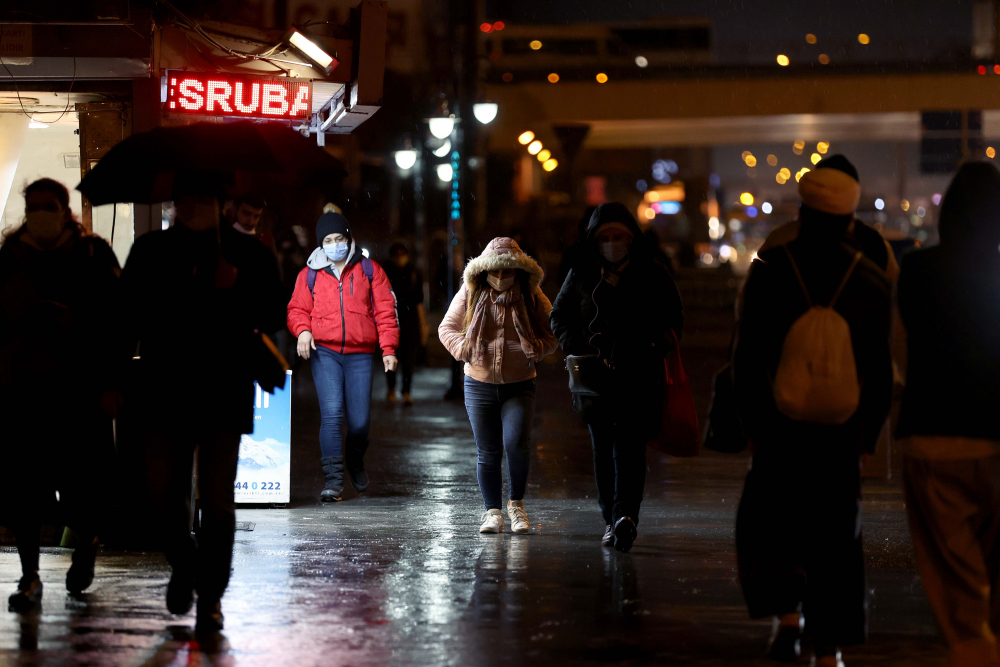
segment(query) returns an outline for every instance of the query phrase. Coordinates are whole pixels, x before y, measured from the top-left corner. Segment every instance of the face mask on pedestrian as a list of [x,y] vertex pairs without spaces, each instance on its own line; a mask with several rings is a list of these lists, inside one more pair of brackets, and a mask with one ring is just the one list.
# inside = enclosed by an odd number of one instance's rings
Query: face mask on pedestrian
[[66,225],[65,213],[61,211],[36,210],[27,213],[25,223],[27,231],[37,242],[44,244],[49,244],[54,242],[58,239]]
[[487,279],[488,282],[492,288],[499,292],[503,292],[509,289],[514,284],[515,276],[511,276],[507,278],[501,278],[488,274]]
[[336,262],[346,260],[349,250],[349,244],[346,242],[337,242],[330,244],[324,244],[323,249],[325,253],[330,260]]
[[624,259],[628,252],[629,247],[628,243],[621,241],[600,242],[600,254],[605,260],[611,263],[617,263]]

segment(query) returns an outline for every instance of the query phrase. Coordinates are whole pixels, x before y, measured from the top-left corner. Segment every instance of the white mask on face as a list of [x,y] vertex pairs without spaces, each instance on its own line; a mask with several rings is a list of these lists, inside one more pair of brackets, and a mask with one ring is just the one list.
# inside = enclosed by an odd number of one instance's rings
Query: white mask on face
[[509,289],[514,284],[515,278],[514,276],[502,279],[488,274],[487,279],[488,282],[492,288],[499,292],[503,292]]
[[600,243],[600,253],[605,260],[611,263],[617,263],[624,259],[628,252],[629,247],[625,242],[619,241],[614,241],[610,242],[604,242]]
[[46,245],[54,242],[58,239],[66,225],[66,220],[62,211],[56,212],[39,210],[27,213],[25,225],[28,233],[38,242]]

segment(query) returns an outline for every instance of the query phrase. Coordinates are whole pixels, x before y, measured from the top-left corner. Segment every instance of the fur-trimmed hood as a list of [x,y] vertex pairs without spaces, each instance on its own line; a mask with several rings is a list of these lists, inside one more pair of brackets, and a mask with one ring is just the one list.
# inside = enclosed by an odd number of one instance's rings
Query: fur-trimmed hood
[[478,257],[471,259],[466,265],[463,276],[464,283],[470,292],[475,289],[478,276],[484,271],[489,271],[505,269],[521,269],[529,275],[530,285],[535,290],[543,280],[544,272],[535,260],[523,252],[513,239],[505,237],[499,237],[492,240]]

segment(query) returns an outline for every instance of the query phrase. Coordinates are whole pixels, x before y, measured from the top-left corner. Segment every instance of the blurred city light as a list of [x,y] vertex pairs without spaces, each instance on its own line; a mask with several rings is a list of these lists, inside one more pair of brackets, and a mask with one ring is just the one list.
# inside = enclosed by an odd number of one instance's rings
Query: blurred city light
[[746,206],[751,206],[754,202],[754,198],[752,194],[748,192],[743,192],[740,196],[739,200],[742,205]]
[[512,81],[513,79],[513,74],[510,72],[505,72],[502,76],[503,81],[508,83]]
[[793,153],[800,156],[803,152],[805,144],[805,141],[801,140],[796,140],[793,144]]
[[646,192],[645,199],[651,202],[657,202],[660,198],[660,194],[655,190],[651,190]]
[[863,45],[866,45],[870,43],[870,36],[864,33],[858,34],[858,42]]
[[640,192],[645,192],[648,188],[648,182],[643,179],[639,179],[636,183],[636,189]]
[[542,48],[542,42],[538,40],[533,40],[529,43],[529,47],[533,50],[538,50]]
[[635,58],[635,63],[638,67],[643,68],[647,67],[649,61],[643,56],[640,55]]
[[826,65],[830,63],[830,59],[828,55],[826,54],[820,54],[818,57],[819,62],[824,65]]
[[773,154],[769,154],[767,157],[767,163],[771,166],[775,166],[778,164],[778,160],[777,156]]
[[748,167],[755,167],[757,163],[755,156],[751,155],[747,155],[744,160]]
[[978,65],[977,70],[978,74],[982,75],[986,75],[987,71],[987,69],[985,65]]
[[551,157],[551,152],[547,149],[543,149],[536,156],[539,162],[543,162],[547,160]]
[[763,202],[761,206],[761,211],[765,214],[769,214],[771,213],[773,209],[772,205],[768,202]]
[[987,157],[991,159],[995,157],[996,153],[995,149],[991,146],[987,147],[985,153]]
[[543,144],[540,141],[536,140],[529,144],[527,149],[529,153],[533,155],[537,155],[543,148]]
[[940,205],[942,198],[942,197],[941,193],[934,193],[931,198],[932,202],[935,206]]
[[751,218],[756,218],[758,214],[757,208],[753,206],[747,206],[745,210],[747,215]]
[[742,224],[740,220],[733,218],[735,219],[730,219],[728,226],[731,231],[736,232],[740,231],[742,228]]
[[439,179],[444,182],[448,182],[452,180],[453,176],[453,168],[450,164],[446,163],[444,164],[437,165],[436,170],[437,175]]
[[817,152],[821,154],[825,154],[828,152],[830,144],[827,142],[817,142]]
[[815,35],[810,33],[806,35],[806,39],[807,43],[811,44],[815,44],[817,43],[817,39]]
[[711,254],[706,252],[701,255],[701,261],[706,265],[712,265],[714,262],[714,258]]
[[925,217],[926,213],[926,209],[922,206],[918,206],[917,211],[917,215],[921,218]]
[[446,157],[450,152],[452,147],[450,139],[446,139],[442,145],[442,146],[431,152],[437,157]]
[[883,200],[881,198],[877,198],[874,202],[874,205],[876,209],[880,211],[884,209],[885,204]]
[[498,21],[493,24],[493,28],[497,31],[502,31],[505,27],[505,23],[502,21]]
[[723,261],[729,261],[734,253],[732,247],[724,244],[720,247],[719,252],[720,259]]
[[783,54],[777,55],[777,63],[781,66],[785,66],[789,65],[789,57]]
[[605,83],[609,80],[607,74],[603,73],[599,73],[596,75],[596,79],[598,83]]
[[403,149],[395,152],[394,156],[397,167],[403,170],[407,170],[413,167],[417,158],[417,151],[412,149]]
[[498,111],[498,104],[491,102],[481,102],[473,104],[473,114],[480,123],[484,124],[488,124],[496,118]]
[[786,183],[788,179],[789,178],[785,176],[780,172],[776,174],[775,179],[777,183],[782,185]]
[[432,135],[440,139],[448,138],[453,132],[455,123],[455,119],[450,117],[429,118],[429,128]]
[[720,225],[719,219],[713,216],[708,219],[708,225],[710,229],[718,229]]
[[518,136],[518,142],[523,145],[527,145],[533,140],[535,136],[532,131],[526,131]]
[[906,199],[902,199],[900,203],[900,207],[904,212],[909,210],[910,206],[910,202]]
[[550,172],[557,168],[558,164],[558,161],[554,159],[549,159],[544,162],[542,166],[545,171]]
[[485,33],[489,33],[493,31],[495,29],[494,28],[493,24],[488,23],[484,23],[480,25],[480,30]]
[[822,156],[818,153],[814,153],[810,156],[810,160],[813,165],[817,164],[818,162],[822,160]]
[[560,79],[559,75],[558,74],[553,72],[549,74],[547,78],[550,83],[557,83]]
[[802,176],[812,170],[809,169],[804,167],[798,171],[795,175],[795,178],[796,182],[799,182]]

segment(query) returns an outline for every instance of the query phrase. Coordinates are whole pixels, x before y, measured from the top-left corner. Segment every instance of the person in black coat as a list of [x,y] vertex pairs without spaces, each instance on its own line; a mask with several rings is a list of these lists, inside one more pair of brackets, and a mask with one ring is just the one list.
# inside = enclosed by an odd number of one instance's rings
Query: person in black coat
[[0,251],[0,405],[3,411],[4,432],[0,451],[7,473],[0,489],[0,522],[14,531],[23,573],[16,592],[8,600],[11,611],[27,612],[40,603],[43,588],[39,575],[40,531],[43,523],[66,524],[80,537],[65,581],[68,591],[75,594],[87,589],[93,581],[102,511],[107,499],[101,497],[115,451],[111,419],[116,405],[112,370],[115,292],[120,266],[108,243],[90,234],[72,218],[67,188],[52,179],[39,179],[25,188],[25,223],[6,236]]
[[684,317],[679,293],[669,271],[656,260],[630,210],[618,202],[599,205],[591,217],[585,242],[555,301],[550,317],[552,329],[566,355],[598,355],[601,363],[611,370],[597,397],[574,394],[574,404],[588,424],[592,437],[599,504],[607,527],[601,543],[628,552],[634,540],[645,479],[645,446],[660,427],[664,377],[664,357],[674,348],[674,336],[679,337]]
[[[839,665],[839,646],[864,642],[867,630],[867,608],[860,517],[860,461],[862,453],[873,451],[890,409],[892,380],[890,348],[890,283],[883,270],[868,258],[855,259],[863,248],[848,231],[860,193],[856,173],[844,158],[819,164],[799,181],[804,213],[800,234],[788,244],[763,251],[752,265],[744,293],[744,309],[734,356],[735,395],[742,421],[753,448],[752,468],[747,477],[737,517],[736,536],[740,580],[752,618],[773,616],[779,619],[769,652],[774,659],[794,659],[798,655],[802,616],[816,648],[817,665]],[[778,411],[772,388],[787,331],[814,304],[827,306],[845,277],[849,275],[833,308],[848,322],[861,391],[859,407],[846,423],[832,426],[795,421]],[[790,255],[808,291],[808,300],[797,278]]]
[[903,468],[910,527],[923,586],[951,652],[949,665],[1000,665],[997,637],[1000,621],[996,613],[1000,579],[1000,424],[995,415],[1000,399],[1000,235],[1000,172],[989,162],[970,162],[960,167],[945,196],[939,219],[940,245],[908,254],[904,259],[898,290],[898,304],[907,335],[908,365],[897,435],[905,455]]
[[[139,356],[138,380],[125,401],[137,416],[146,443],[147,473],[151,500],[161,523],[166,555],[174,570],[167,591],[167,607],[175,615],[189,612],[196,584],[198,593],[197,628],[208,631],[222,629],[221,599],[229,580],[235,524],[234,487],[241,434],[253,432],[254,371],[250,363],[259,332],[271,334],[285,325],[285,301],[273,253],[256,239],[219,223],[219,179],[206,174],[177,174],[174,191],[177,219],[173,228],[144,235],[135,242],[121,277],[127,357]],[[191,539],[191,472],[196,449],[202,518],[197,544]]]
[[390,260],[384,267],[395,295],[397,316],[400,332],[400,342],[397,352],[399,371],[386,371],[387,389],[387,399],[391,404],[396,402],[395,390],[397,373],[402,375],[401,393],[404,406],[412,406],[411,388],[414,369],[420,348],[426,345],[429,329],[427,324],[423,301],[423,277],[411,260],[409,250],[404,243],[396,242],[390,248],[389,256]]

